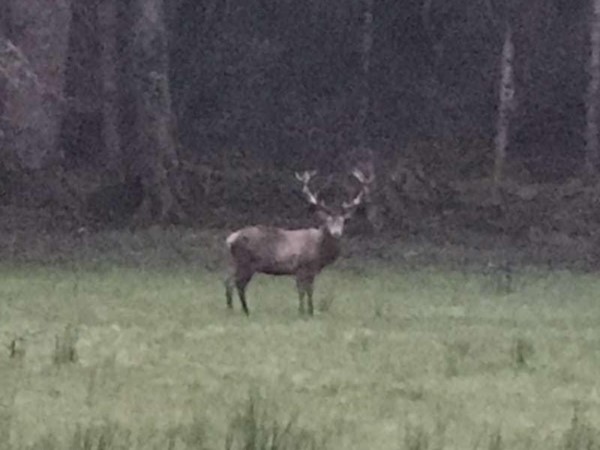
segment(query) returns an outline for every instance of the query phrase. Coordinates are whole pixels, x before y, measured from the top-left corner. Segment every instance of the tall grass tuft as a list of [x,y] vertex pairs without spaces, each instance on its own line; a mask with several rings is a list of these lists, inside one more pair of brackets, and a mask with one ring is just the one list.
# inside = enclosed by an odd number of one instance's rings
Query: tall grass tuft
[[24,358],[26,349],[25,346],[25,339],[20,336],[13,338],[8,346],[9,353],[9,357],[12,359],[19,360]]
[[491,450],[503,450],[504,448],[504,443],[501,430],[500,429],[496,429],[490,434],[488,444],[488,449]]
[[69,450],[126,450],[132,447],[133,443],[131,437],[131,431],[120,426],[116,423],[112,422],[105,422],[98,425],[91,424],[85,426],[78,425],[71,439]]
[[[176,433],[172,436],[178,435],[180,440],[184,443],[186,449],[195,450],[208,450],[207,442],[208,436],[206,425],[206,423],[200,416],[195,416],[191,423],[184,426]],[[171,438],[169,442],[169,448],[176,448],[176,441]]]
[[405,450],[428,450],[430,447],[430,436],[428,431],[424,427],[420,425],[416,426],[407,425],[405,430],[403,446],[402,448]]
[[320,296],[317,306],[317,310],[322,313],[325,313],[330,311],[332,306],[335,299],[334,295],[332,293],[328,293]]
[[448,423],[447,419],[441,416],[437,415],[433,428],[430,430],[426,428],[421,424],[414,425],[408,424],[405,427],[404,439],[400,448],[404,450],[442,450],[445,448],[446,436],[446,432]]
[[76,347],[79,334],[77,328],[69,324],[64,328],[63,332],[55,336],[55,346],[52,358],[54,365],[60,366],[65,364],[77,362],[78,358]]
[[485,278],[483,287],[485,291],[497,295],[507,295],[516,292],[518,287],[516,281],[513,267],[509,263],[506,262],[498,264],[489,263],[484,272]]
[[316,450],[326,448],[325,442],[309,431],[300,427],[297,423],[297,417],[293,416],[285,421],[281,421],[276,412],[255,394],[251,394],[240,412],[235,415],[231,421],[227,432],[225,446],[225,450]]
[[460,370],[466,357],[470,351],[471,345],[468,341],[461,340],[461,341],[446,343],[445,360],[445,368],[444,372],[446,377],[450,378],[459,376]]
[[570,426],[566,431],[563,437],[563,442],[561,448],[565,450],[600,450],[600,430],[589,424],[587,420],[583,417],[581,415],[577,408],[575,408],[571,421]]
[[534,354],[534,348],[533,344],[530,340],[525,338],[519,337],[513,343],[511,350],[512,360],[517,369],[524,369],[530,366],[531,360]]

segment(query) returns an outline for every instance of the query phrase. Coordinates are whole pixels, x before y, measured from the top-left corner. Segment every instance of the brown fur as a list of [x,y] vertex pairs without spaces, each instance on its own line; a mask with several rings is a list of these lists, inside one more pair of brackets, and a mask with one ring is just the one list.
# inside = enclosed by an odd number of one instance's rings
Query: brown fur
[[304,312],[304,297],[308,298],[308,312],[312,315],[314,311],[312,299],[314,279],[323,268],[332,263],[338,258],[340,251],[340,241],[329,233],[326,227],[294,230],[287,230],[264,226],[250,226],[232,233],[226,240],[231,256],[231,273],[226,282],[227,305],[232,308],[232,291],[235,284],[245,314],[249,314],[245,296],[245,288],[255,273],[260,273],[272,275],[295,275],[300,301],[300,311]]
[[310,189],[308,185],[315,172],[296,173],[296,178],[304,184],[302,191],[309,203],[315,207],[322,223],[321,228],[314,228],[291,230],[265,226],[252,226],[241,229],[229,235],[226,240],[231,258],[231,272],[226,281],[226,298],[228,307],[232,308],[233,287],[236,287],[244,313],[249,314],[245,293],[246,287],[256,272],[272,275],[295,275],[300,305],[300,312],[304,313],[304,297],[308,299],[308,313],[313,316],[313,287],[315,278],[323,268],[332,263],[338,258],[340,251],[340,241],[343,231],[344,222],[361,202],[374,177],[368,177],[357,168],[352,173],[362,185],[362,189],[351,202],[343,204],[340,212],[336,213],[325,205]]

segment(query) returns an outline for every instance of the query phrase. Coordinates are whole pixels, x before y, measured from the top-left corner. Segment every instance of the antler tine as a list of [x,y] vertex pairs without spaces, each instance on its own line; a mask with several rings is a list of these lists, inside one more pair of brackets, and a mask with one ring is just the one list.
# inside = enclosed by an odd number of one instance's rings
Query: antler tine
[[316,169],[311,171],[295,172],[295,175],[297,179],[307,185],[311,178],[313,178],[317,173]]
[[351,209],[355,208],[361,204],[364,200],[364,196],[368,194],[369,188],[369,184],[371,184],[373,180],[374,176],[367,177],[363,171],[355,166],[351,173],[361,184],[361,188],[359,192],[352,201],[348,202],[344,202],[342,206],[345,209]]
[[308,184],[312,178],[317,174],[317,170],[311,171],[305,171],[301,173],[297,172],[295,174],[296,178],[303,183],[303,187],[302,191],[310,203],[314,205],[319,205],[320,203],[318,199],[317,195],[311,192]]
[[370,184],[373,180],[373,175],[367,178],[367,177],[363,171],[355,167],[352,171],[352,175],[362,184]]
[[363,172],[357,168],[354,168],[352,171],[352,175],[356,178],[362,183],[366,182],[366,178]]
[[365,191],[363,190],[365,189],[361,189],[361,190],[352,201],[348,202],[344,202],[342,205],[343,209],[350,209],[354,208],[358,206],[362,203]]

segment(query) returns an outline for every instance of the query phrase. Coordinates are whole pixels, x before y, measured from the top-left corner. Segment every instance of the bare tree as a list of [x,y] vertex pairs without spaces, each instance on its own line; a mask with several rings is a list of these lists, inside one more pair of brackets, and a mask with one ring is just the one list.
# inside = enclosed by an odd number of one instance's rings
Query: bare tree
[[596,174],[600,148],[599,128],[600,88],[600,0],[591,0],[592,4],[592,13],[590,17],[590,48],[589,71],[589,82],[587,95],[586,128],[586,153],[585,166],[586,172],[590,175]]
[[10,6],[11,40],[14,46],[4,46],[9,50],[8,68],[19,70],[27,68],[26,72],[36,75],[18,79],[24,83],[8,83],[4,113],[6,121],[8,151],[18,164],[31,169],[39,169],[49,161],[59,157],[58,139],[63,110],[62,99],[66,58],[71,17],[71,0],[50,1],[46,0],[9,0]]
[[498,113],[496,127],[495,152],[493,175],[493,197],[497,202],[498,198],[500,185],[502,181],[506,156],[506,150],[508,146],[511,114],[514,108],[514,97],[515,91],[513,61],[514,55],[514,47],[511,26],[507,25],[505,31],[504,40],[500,63],[500,79],[499,94]]
[[119,118],[118,84],[117,79],[117,65],[119,60],[117,48],[117,9],[116,0],[100,0],[97,6],[98,11],[100,50],[100,63],[102,82],[102,135],[108,168],[112,175],[116,175],[119,180],[123,182],[123,160],[121,152],[121,141],[118,128]]
[[371,58],[371,53],[373,42],[373,0],[363,0],[364,4],[362,38],[361,53],[362,67],[362,88],[359,112],[359,130],[360,136],[359,140],[362,147],[366,147],[366,124],[369,112],[370,94],[370,85],[369,81]]
[[18,89],[23,87],[28,83],[35,89],[41,89],[37,75],[33,70],[30,63],[20,49],[12,43],[12,41],[4,37],[0,36],[0,78],[14,89]]
[[178,158],[173,131],[173,118],[169,80],[169,65],[167,35],[164,17],[164,9],[163,0],[137,0],[137,18],[134,28],[134,53],[135,77],[137,152],[135,164],[144,189],[144,198],[137,212],[137,221],[144,223],[150,220],[166,221],[181,218],[183,213],[172,188],[172,172],[178,168]]
[[[445,45],[443,39],[437,38],[432,21],[432,17],[431,19],[433,4],[434,0],[423,0],[421,8],[421,19],[424,30],[432,46],[434,54],[434,68],[438,66],[444,52]],[[438,71],[434,69],[434,76]]]
[[10,144],[7,138],[9,131],[8,121],[6,120],[5,113],[9,89],[40,89],[38,78],[33,71],[29,62],[18,48],[7,38],[0,36],[0,144],[0,155],[3,164],[15,168],[19,165],[16,156],[13,152],[7,151]]

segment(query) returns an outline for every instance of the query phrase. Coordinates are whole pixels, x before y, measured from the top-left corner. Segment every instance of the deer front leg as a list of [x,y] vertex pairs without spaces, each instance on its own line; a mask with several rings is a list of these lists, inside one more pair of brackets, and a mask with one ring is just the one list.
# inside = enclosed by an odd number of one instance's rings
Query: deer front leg
[[233,275],[229,275],[226,279],[224,283],[225,284],[226,296],[226,302],[228,309],[232,309],[233,307],[233,294],[234,280]]
[[299,300],[299,313],[302,315],[304,315],[305,310],[304,305],[304,298],[305,296],[304,291],[300,290],[298,290]]
[[306,292],[308,301],[308,312],[310,316],[314,316],[313,299],[313,280],[312,278],[308,284],[307,284],[305,292]]
[[304,299],[306,296],[308,303],[308,312],[311,317],[314,313],[312,297],[313,293],[313,283],[314,277],[304,274],[299,274],[296,279],[297,287],[299,298],[299,310],[300,314],[304,314]]
[[239,270],[237,269],[237,265],[233,257],[229,262],[229,266],[227,272],[227,276],[224,281],[227,308],[231,310],[233,307],[233,292],[236,281],[239,277]]
[[304,307],[305,287],[302,280],[299,276],[297,276],[296,281],[296,285],[298,294],[299,302],[299,312],[302,316],[303,315],[305,310]]

